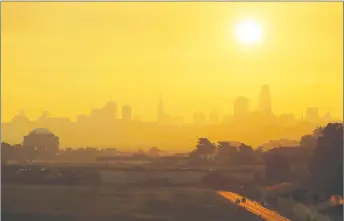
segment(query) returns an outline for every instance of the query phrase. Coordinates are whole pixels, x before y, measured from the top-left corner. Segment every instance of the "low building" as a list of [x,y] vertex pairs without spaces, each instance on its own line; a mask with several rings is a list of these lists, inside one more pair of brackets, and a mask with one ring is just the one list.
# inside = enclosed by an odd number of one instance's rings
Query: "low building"
[[32,131],[26,136],[24,136],[23,145],[24,147],[33,149],[40,152],[42,151],[55,154],[58,152],[59,148],[59,138],[46,128],[37,128]]

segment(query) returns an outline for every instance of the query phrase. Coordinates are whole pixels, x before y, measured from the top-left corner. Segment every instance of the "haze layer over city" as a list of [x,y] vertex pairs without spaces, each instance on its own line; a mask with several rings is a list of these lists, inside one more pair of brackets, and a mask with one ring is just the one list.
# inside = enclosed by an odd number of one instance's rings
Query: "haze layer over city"
[[[35,128],[48,128],[60,137],[61,147],[113,147],[124,149],[148,148],[154,146],[170,151],[191,150],[198,137],[207,137],[212,140],[244,142],[255,147],[274,141],[294,145],[304,134],[311,133],[315,127],[323,126],[330,122],[342,120],[342,43],[342,10],[337,3],[236,3],[178,4],[165,2],[160,4],[152,3],[139,4],[133,3],[101,4],[85,3],[81,6],[76,3],[63,4],[21,3],[2,3],[2,139],[12,144],[23,142],[22,138]],[[247,31],[250,38],[245,38]]]
[[204,221],[217,220],[226,221],[343,221],[343,209],[343,2],[11,2],[1,2],[1,191],[1,219],[15,221]]

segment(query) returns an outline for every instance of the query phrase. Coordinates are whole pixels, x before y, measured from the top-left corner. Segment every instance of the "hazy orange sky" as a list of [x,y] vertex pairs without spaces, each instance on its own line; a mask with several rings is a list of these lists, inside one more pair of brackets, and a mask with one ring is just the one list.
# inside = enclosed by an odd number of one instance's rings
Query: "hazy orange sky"
[[[134,114],[140,113],[146,121],[156,119],[160,91],[164,94],[166,112],[188,118],[196,111],[208,113],[215,108],[222,114],[233,113],[233,99],[241,95],[249,97],[252,102],[252,109],[256,107],[259,91],[262,84],[269,84],[272,95],[273,112],[277,114],[290,112],[300,116],[307,106],[318,106],[321,114],[329,111],[336,117],[342,119],[343,100],[342,95],[343,3],[290,3],[285,2],[267,3],[237,3],[233,2],[219,3],[204,2],[116,3],[65,3],[57,2],[43,3],[35,2],[27,3],[3,2],[1,7],[2,25],[1,59],[2,65],[2,121],[8,121],[22,109],[29,118],[36,119],[44,109],[50,111],[52,116],[75,117],[79,114],[89,113],[90,109],[102,106],[107,100],[116,100],[119,105],[132,104]],[[235,38],[234,26],[246,18],[261,24],[263,37],[259,44],[251,45],[244,45]]]

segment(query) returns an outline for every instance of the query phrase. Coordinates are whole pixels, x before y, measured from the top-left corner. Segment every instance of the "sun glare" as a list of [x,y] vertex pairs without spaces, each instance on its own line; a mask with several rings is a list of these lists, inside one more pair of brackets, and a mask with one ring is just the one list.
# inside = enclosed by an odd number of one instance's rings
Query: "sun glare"
[[260,41],[262,34],[262,30],[260,26],[257,22],[253,21],[251,21],[245,20],[247,21],[243,21],[237,24],[236,29],[236,35],[239,41],[246,44],[252,44],[257,43]]

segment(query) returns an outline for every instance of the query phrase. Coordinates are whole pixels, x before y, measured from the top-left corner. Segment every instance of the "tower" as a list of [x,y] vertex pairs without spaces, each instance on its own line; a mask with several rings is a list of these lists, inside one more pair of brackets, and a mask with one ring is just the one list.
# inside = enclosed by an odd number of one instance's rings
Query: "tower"
[[265,115],[271,115],[272,111],[271,110],[271,103],[270,90],[268,85],[263,85],[261,88],[261,90],[259,98],[259,108],[258,106],[259,111]]

